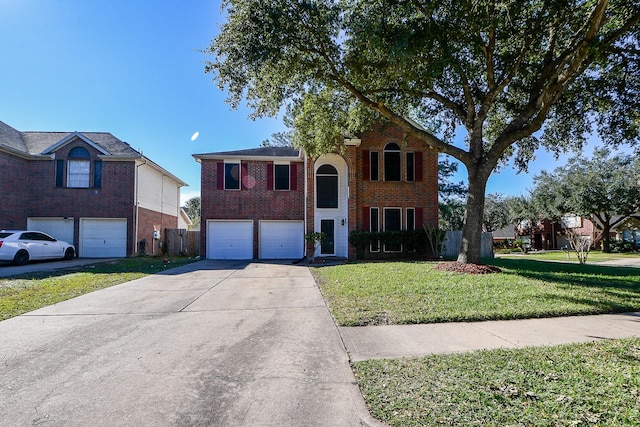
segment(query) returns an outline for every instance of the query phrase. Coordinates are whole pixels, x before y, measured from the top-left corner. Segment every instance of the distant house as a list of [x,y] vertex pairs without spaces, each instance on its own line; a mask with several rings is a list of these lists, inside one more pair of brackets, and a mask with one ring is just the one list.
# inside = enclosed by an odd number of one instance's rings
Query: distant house
[[[254,258],[277,259],[298,259],[315,251],[312,243],[305,244],[304,235],[314,232],[323,232],[326,236],[313,255],[320,257],[355,258],[356,250],[348,241],[349,233],[355,230],[376,231],[421,229],[424,224],[435,227],[438,221],[438,173],[437,153],[392,125],[380,125],[354,138],[346,138],[340,154],[328,154],[314,159],[291,147],[266,147],[234,151],[194,154],[194,158],[201,164],[201,254],[210,259],[250,259]],[[371,251],[392,252],[398,248],[374,247]]]
[[57,238],[75,243],[79,257],[120,257],[131,256],[139,252],[158,253],[162,229],[178,227],[180,187],[188,185],[110,133],[98,132],[21,132],[0,121],[0,191],[3,196],[0,205],[0,229],[35,229],[47,232]]

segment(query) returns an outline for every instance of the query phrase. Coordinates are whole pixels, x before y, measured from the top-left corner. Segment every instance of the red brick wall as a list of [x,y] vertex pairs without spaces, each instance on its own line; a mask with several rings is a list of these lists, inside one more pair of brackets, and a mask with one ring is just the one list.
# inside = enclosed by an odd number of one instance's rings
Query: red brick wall
[[[405,228],[406,208],[423,208],[423,223],[429,226],[437,226],[438,220],[438,154],[413,137],[406,137],[401,129],[391,125],[378,125],[371,130],[360,135],[361,143],[360,147],[348,146],[343,156],[347,163],[349,172],[349,232],[363,229],[362,207],[380,207],[380,227],[383,228],[383,207],[402,207],[402,223]],[[401,147],[402,181],[396,182],[384,182],[384,166],[383,151],[386,143],[394,142]],[[405,153],[422,151],[422,165],[423,173],[421,182],[405,182]],[[363,151],[379,151],[379,181],[365,181],[363,174]],[[307,183],[309,195],[314,195],[314,162],[309,158],[307,172]],[[307,203],[308,220],[307,225],[307,233],[312,232],[314,228],[313,208],[314,198],[309,196]],[[356,258],[356,249],[349,244],[349,258]],[[416,223],[416,229],[423,226]],[[307,250],[312,249],[309,244]]]
[[21,229],[26,228],[26,213],[27,199],[29,184],[29,161],[0,151],[0,194],[2,194],[2,200],[0,203],[0,229]]
[[[138,243],[144,239],[146,242],[146,253],[151,254],[160,255],[163,251],[160,242],[165,242],[165,229],[168,228],[173,229],[177,228],[177,216],[170,215],[155,211],[147,210],[149,209],[140,208],[138,214],[138,228],[136,246],[136,252]],[[160,231],[160,240],[153,240],[153,234],[154,230]]]
[[242,161],[247,167],[249,179],[243,181],[248,183],[250,188],[244,188],[240,190],[217,190],[217,165],[220,160],[212,160],[202,159],[201,165],[201,252],[206,258],[206,221],[212,219],[250,219],[254,221],[254,257],[257,258],[258,238],[258,220],[304,220],[304,167],[302,162],[297,163],[297,189],[288,191],[276,191],[267,189],[267,162],[261,161]]

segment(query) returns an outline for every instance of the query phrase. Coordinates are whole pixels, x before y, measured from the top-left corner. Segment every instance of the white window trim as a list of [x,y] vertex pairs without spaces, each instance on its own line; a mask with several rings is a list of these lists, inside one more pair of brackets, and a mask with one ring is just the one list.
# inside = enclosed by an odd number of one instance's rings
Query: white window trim
[[[67,159],[67,188],[90,188],[91,168],[91,161],[88,159]],[[82,166],[82,171],[78,173],[75,169],[79,166]],[[81,180],[78,178],[82,178],[81,185],[75,185]]]
[[[242,162],[239,160],[231,160],[227,161],[224,161],[223,186],[223,191],[240,191],[242,188]],[[238,188],[227,188],[227,180],[226,165],[228,164],[238,165]]]
[[[272,166],[273,168],[273,190],[276,191],[291,191],[291,162],[285,161],[274,161]],[[287,178],[288,180],[288,184],[287,189],[277,189],[276,186],[277,179],[276,178],[276,166],[282,166],[284,165],[288,166],[288,174]]]
[[[402,182],[403,173],[405,168],[403,166],[403,155],[402,147],[398,143],[394,142],[387,142],[383,148],[382,153],[383,154],[382,158],[383,180],[385,182]],[[389,181],[387,179],[386,157],[386,153],[399,153],[399,158],[400,178],[399,180]],[[386,147],[391,144],[394,144],[400,148],[396,149],[387,149]]]

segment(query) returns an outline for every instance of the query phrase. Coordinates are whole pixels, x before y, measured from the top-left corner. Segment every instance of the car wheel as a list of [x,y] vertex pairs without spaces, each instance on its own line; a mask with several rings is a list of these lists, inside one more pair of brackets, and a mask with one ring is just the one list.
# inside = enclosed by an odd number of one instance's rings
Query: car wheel
[[64,259],[66,260],[70,260],[74,258],[74,250],[71,248],[67,248],[64,255]]
[[14,264],[20,266],[27,264],[29,260],[29,254],[27,251],[23,249],[24,250],[19,250],[14,257]]

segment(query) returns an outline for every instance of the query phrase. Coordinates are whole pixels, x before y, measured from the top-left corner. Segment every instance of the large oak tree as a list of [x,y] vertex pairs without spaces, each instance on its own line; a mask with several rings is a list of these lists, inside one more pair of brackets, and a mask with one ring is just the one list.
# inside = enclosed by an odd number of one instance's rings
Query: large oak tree
[[[227,19],[207,51],[212,57],[205,66],[221,89],[228,91],[228,101],[235,108],[245,99],[256,117],[278,114],[285,107],[294,127],[294,143],[314,155],[336,150],[344,136],[356,134],[381,118],[396,125],[434,149],[457,159],[467,168],[469,185],[460,262],[480,263],[480,242],[487,179],[500,163],[512,159],[523,170],[539,145],[558,151],[580,147],[595,123],[606,143],[638,142],[640,92],[639,41],[640,3],[635,0],[226,0],[223,4]],[[455,144],[454,131],[466,129],[465,144]]]
[[607,149],[596,149],[591,159],[578,156],[570,159],[567,165],[555,169],[551,172],[543,171],[534,178],[535,187],[531,194],[534,203],[541,214],[550,219],[559,220],[566,214],[574,214],[589,218],[596,228],[601,233],[604,252],[610,252],[610,230],[640,210],[640,158],[623,154],[611,155]]

